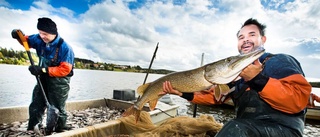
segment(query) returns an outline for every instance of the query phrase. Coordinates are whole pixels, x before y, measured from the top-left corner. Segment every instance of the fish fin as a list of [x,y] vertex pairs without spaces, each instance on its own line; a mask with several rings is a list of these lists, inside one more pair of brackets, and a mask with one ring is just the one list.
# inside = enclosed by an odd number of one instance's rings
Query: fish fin
[[127,109],[122,115],[124,117],[131,116],[129,115],[134,115],[135,116],[136,124],[138,120],[139,120],[140,116],[140,114],[141,110],[138,110],[137,107],[136,109],[134,105],[133,105]]
[[138,109],[135,115],[136,124],[139,120],[140,118],[140,115],[141,111],[139,110]]
[[139,95],[143,95],[143,94],[148,86],[151,84],[149,83],[145,83],[147,84],[144,84],[140,86],[137,88],[137,92]]
[[219,91],[223,91],[220,93],[223,95],[227,95],[229,93],[230,89],[228,85],[226,84],[220,84],[218,85],[221,90]]
[[220,100],[222,96],[223,95],[227,95],[229,93],[230,89],[228,85],[224,84],[219,84],[215,86],[215,91],[214,92],[215,98],[217,101],[221,101]]
[[221,97],[221,92],[219,87],[218,86],[217,84],[215,87],[214,94],[215,100],[219,101]]
[[157,104],[158,100],[159,99],[157,99],[149,101],[149,108],[150,110],[154,110]]

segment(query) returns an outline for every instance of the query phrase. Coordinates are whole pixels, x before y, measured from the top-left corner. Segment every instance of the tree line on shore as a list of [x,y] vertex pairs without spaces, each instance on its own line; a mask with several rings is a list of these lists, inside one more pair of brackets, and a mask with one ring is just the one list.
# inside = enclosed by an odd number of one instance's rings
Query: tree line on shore
[[[134,66],[126,65],[122,65],[111,63],[94,62],[94,61],[86,59],[79,58],[75,58],[74,65],[75,69],[86,69],[97,70],[116,71],[135,72],[142,73],[146,73],[149,71],[149,73],[162,74],[166,74],[174,72],[174,71],[162,69],[150,69],[142,68],[138,65]],[[27,53],[24,51],[16,51],[12,49],[9,49],[0,47],[0,64],[4,64],[23,65],[30,65],[30,62]],[[36,65],[38,61],[39,61],[36,53],[31,52],[32,59],[33,59]]]
[[[174,72],[174,71],[162,69],[150,69],[142,68],[138,65],[134,66],[126,65],[121,65],[110,63],[105,63],[95,62],[91,60],[79,58],[75,58],[75,62],[74,67],[77,69],[86,69],[97,70],[116,71],[133,72],[142,73],[146,73],[149,71],[149,73],[160,74],[166,74]],[[12,49],[8,49],[0,47],[0,64],[4,64],[23,65],[30,65],[30,62],[27,53],[24,51],[15,51]],[[32,52],[31,53],[32,58],[34,61],[36,65],[38,61],[38,59],[37,54]],[[320,82],[308,82],[313,86],[311,87],[315,87],[320,88]]]

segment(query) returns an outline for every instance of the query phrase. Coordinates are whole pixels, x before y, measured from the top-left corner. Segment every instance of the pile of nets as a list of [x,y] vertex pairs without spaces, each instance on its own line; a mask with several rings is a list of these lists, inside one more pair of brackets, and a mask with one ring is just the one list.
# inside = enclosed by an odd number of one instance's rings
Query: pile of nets
[[222,128],[223,124],[216,122],[215,120],[212,116],[204,115],[199,116],[198,118],[194,118],[186,116],[178,116],[174,118],[171,118],[166,121],[160,125],[154,125],[151,120],[149,113],[142,111],[140,115],[140,119],[136,123],[135,117],[132,115],[127,117],[123,117],[118,119],[122,122],[124,126],[127,131],[126,132],[133,136],[138,137],[152,136],[155,137],[168,137],[166,136],[175,137],[200,137],[213,136]]

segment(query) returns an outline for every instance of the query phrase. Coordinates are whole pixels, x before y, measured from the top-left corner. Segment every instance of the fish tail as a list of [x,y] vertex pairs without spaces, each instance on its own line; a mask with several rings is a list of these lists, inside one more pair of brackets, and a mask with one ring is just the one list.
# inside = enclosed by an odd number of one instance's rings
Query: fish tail
[[131,115],[134,115],[135,116],[136,124],[138,120],[139,120],[140,116],[140,114],[141,110],[137,109],[134,105],[130,107],[121,115],[124,117]]

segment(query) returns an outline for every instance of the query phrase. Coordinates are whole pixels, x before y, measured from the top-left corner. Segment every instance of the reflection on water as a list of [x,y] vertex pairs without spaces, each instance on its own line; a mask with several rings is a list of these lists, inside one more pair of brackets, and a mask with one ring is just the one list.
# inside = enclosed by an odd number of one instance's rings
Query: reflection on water
[[[113,89],[135,89],[144,82],[145,74],[139,73],[114,72],[110,71],[84,70],[76,69],[70,83],[71,89],[69,94],[68,101],[79,100],[93,99],[102,98],[113,98]],[[35,77],[31,75],[29,71],[27,66],[22,66],[8,65],[0,64],[0,107],[23,106],[29,105],[31,98],[33,88],[36,82]],[[203,114],[207,114],[212,115],[219,122],[224,123],[231,119],[235,117],[233,109],[227,109],[217,108],[202,106],[197,106],[197,115]],[[173,102],[180,106],[178,112],[179,115],[184,115],[193,116],[193,110],[194,106],[186,100],[176,96],[172,96]],[[320,121],[306,121],[306,124],[304,137],[309,137],[320,136]],[[147,82],[153,81],[164,75],[150,74],[148,77]]]

